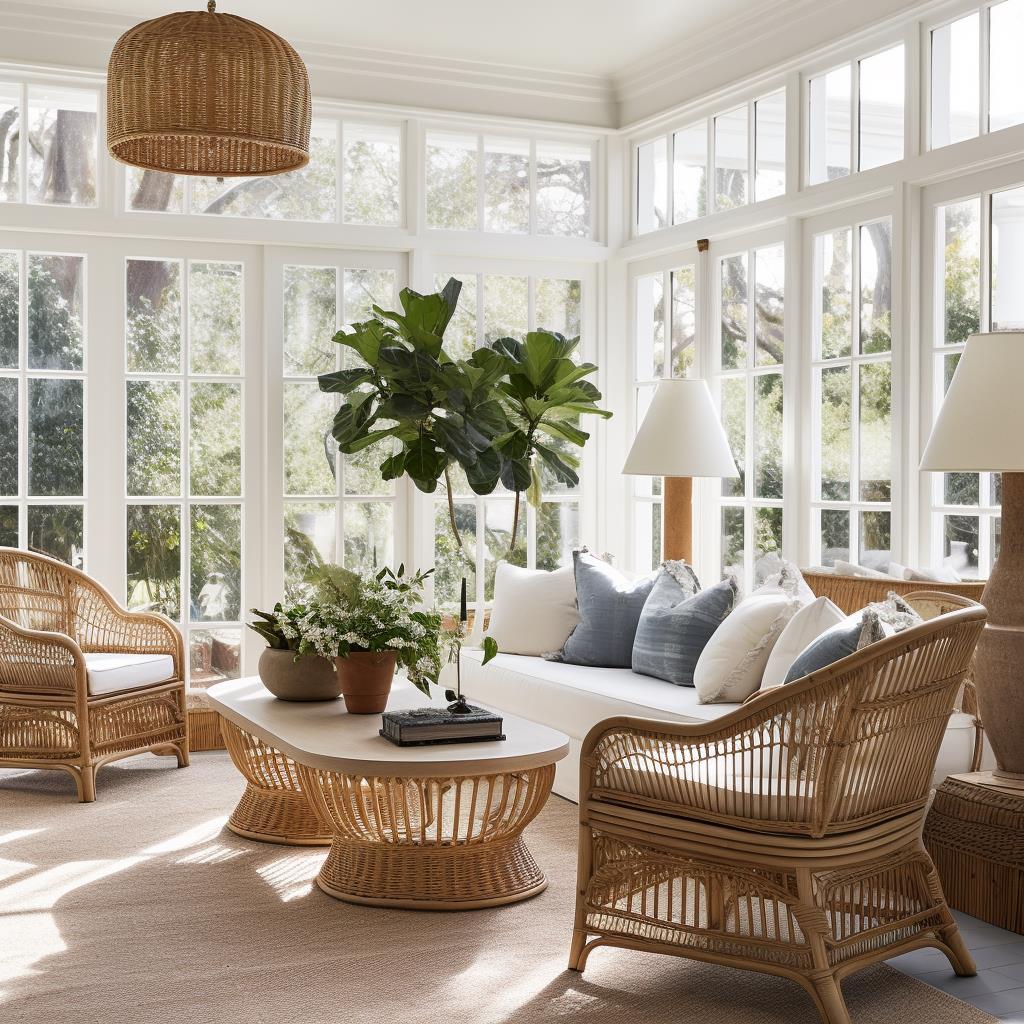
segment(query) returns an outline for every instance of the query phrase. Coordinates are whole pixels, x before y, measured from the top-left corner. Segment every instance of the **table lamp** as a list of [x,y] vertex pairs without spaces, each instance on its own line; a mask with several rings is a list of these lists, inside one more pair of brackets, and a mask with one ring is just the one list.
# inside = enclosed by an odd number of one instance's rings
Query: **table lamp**
[[1024,557],[1024,332],[1002,332],[970,336],[956,369],[921,460],[921,470],[1002,472],[1002,519],[1000,551],[982,596],[989,617],[976,651],[975,676],[981,719],[997,760],[996,776],[1024,785]]
[[628,475],[664,476],[663,537],[662,553],[665,559],[680,559],[692,564],[692,477],[738,477],[738,473],[726,435],[714,406],[706,380],[684,378],[667,378],[660,381],[624,464],[623,473]]

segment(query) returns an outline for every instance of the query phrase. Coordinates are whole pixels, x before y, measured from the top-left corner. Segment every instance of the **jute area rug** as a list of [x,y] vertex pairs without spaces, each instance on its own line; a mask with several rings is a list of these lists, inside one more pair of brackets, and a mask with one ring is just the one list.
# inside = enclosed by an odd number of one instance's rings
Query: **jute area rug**
[[[508,907],[456,914],[392,911],[341,904],[312,885],[325,851],[252,843],[223,830],[223,823],[244,787],[224,752],[194,754],[191,768],[175,771],[172,759],[144,756],[110,766],[100,772],[98,803],[79,806],[70,777],[58,772],[0,772],[0,1020],[28,1024],[371,1024],[384,1022],[518,1024],[553,1021],[669,1024],[815,1024],[818,1018],[804,992],[791,982],[670,957],[599,948],[582,977],[564,970],[571,930],[575,867],[575,805],[553,797],[526,837],[551,886],[538,898]],[[843,985],[856,1024],[990,1024],[995,1018],[890,968],[879,965]]]

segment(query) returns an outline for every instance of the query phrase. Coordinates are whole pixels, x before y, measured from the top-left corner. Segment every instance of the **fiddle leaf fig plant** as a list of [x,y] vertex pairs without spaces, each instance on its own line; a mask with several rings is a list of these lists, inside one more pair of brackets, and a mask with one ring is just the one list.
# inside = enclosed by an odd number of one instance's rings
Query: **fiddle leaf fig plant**
[[455,520],[450,468],[460,465],[473,492],[488,495],[501,482],[516,498],[510,550],[515,548],[521,494],[539,506],[541,487],[538,459],[561,483],[576,485],[578,460],[564,445],[583,446],[590,435],[577,426],[580,414],[612,415],[598,406],[602,394],[585,378],[598,370],[593,363],[576,364],[571,357],[579,342],[545,330],[530,332],[523,341],[505,337],[461,360],[452,359],[444,350],[444,333],[456,309],[462,283],[451,278],[441,292],[425,296],[407,288],[400,293],[401,312],[373,307],[374,318],[335,334],[334,341],[353,350],[364,364],[319,376],[321,390],[346,396],[333,421],[332,434],[342,454],[352,454],[381,443],[388,449],[379,466],[383,480],[394,480],[406,474],[420,490],[431,494],[444,479],[453,534],[462,547]]

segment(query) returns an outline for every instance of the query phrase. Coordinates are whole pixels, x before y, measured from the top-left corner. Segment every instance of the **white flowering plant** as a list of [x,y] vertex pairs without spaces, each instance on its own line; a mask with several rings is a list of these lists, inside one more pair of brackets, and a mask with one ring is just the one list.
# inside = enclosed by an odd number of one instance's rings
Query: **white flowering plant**
[[433,570],[406,576],[404,564],[396,572],[388,567],[377,572],[358,573],[333,565],[320,565],[311,570],[299,598],[287,604],[277,603],[272,612],[251,611],[259,620],[248,624],[275,649],[295,651],[296,658],[316,656],[332,660],[355,651],[395,651],[398,665],[424,694],[429,694],[430,683],[436,683],[441,669],[441,615],[423,608],[422,590]]

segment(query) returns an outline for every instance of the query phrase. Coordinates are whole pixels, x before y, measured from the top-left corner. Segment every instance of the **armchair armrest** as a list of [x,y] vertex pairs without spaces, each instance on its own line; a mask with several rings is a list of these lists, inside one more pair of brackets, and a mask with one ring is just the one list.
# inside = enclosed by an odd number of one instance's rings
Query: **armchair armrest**
[[4,616],[0,616],[0,689],[6,693],[63,694],[85,701],[87,693],[87,677],[85,663],[81,649],[74,639],[62,633],[31,629],[21,626]]
[[127,610],[118,604],[108,592],[93,580],[83,577],[76,579],[73,607],[74,623],[78,642],[84,652],[106,651],[122,653],[140,653],[167,654],[173,658],[175,679],[184,679],[184,645],[182,635],[169,618],[155,612]]

